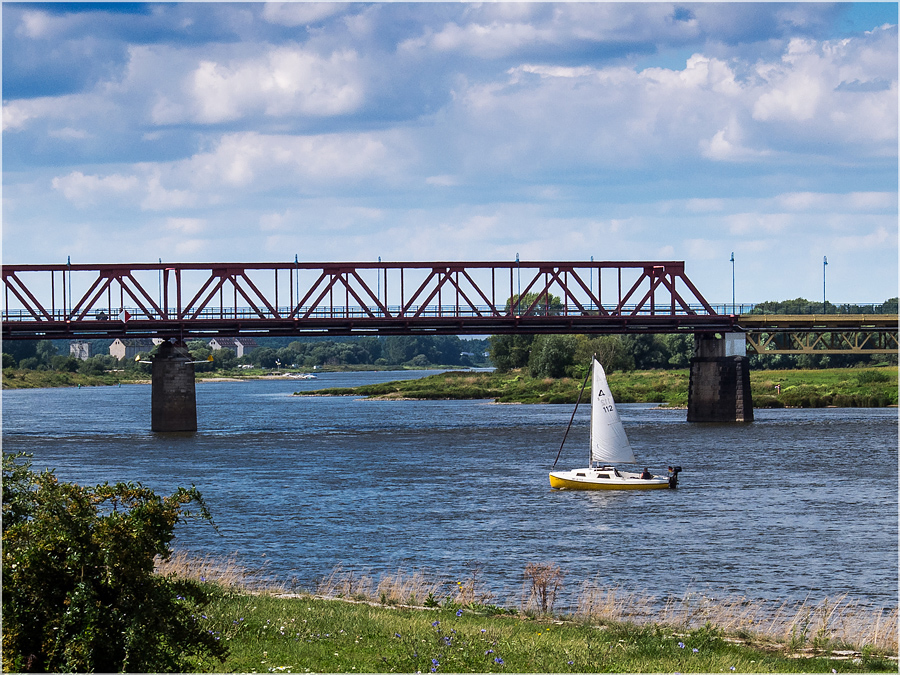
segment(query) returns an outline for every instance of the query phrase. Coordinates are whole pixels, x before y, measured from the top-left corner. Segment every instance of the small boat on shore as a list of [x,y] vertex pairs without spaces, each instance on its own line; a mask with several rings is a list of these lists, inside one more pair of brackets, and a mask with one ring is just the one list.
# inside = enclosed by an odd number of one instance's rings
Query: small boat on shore
[[644,490],[676,488],[681,467],[669,467],[669,475],[653,475],[646,469],[642,472],[617,467],[618,464],[635,465],[637,461],[619,416],[602,366],[595,358],[592,365],[591,418],[590,459],[587,467],[563,471],[550,471],[549,478],[551,487],[557,489],[582,490]]

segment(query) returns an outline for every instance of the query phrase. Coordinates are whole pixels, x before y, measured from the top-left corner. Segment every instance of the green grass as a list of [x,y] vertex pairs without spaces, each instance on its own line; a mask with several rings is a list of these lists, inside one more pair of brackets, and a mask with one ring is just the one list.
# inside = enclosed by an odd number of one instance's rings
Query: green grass
[[[114,386],[120,383],[134,382],[135,373],[116,372],[108,372],[101,375],[89,375],[59,371],[48,370],[44,371],[36,370],[7,368],[3,370],[2,388],[6,389],[93,386]],[[149,369],[144,377],[149,380]]]
[[[442,373],[415,380],[389,382],[352,388],[334,388],[298,393],[298,395],[346,395],[400,399],[492,399],[501,403],[558,403],[573,404],[577,399],[582,382],[570,378],[552,379],[532,378],[518,371],[508,373],[464,372]],[[897,404],[897,368],[750,371],[751,387],[756,407],[881,407]],[[659,403],[674,406],[687,406],[690,373],[687,369],[622,372],[611,374],[610,385],[616,400],[623,403]]]
[[[560,567],[546,563],[526,567],[526,578],[533,580],[530,593],[524,588],[518,605],[498,606],[479,580],[480,569],[473,569],[471,577],[453,582],[419,572],[408,574],[401,571],[376,578],[338,568],[318,582],[314,593],[283,593],[274,580],[257,579],[233,560],[198,559],[178,552],[169,561],[157,560],[157,573],[173,574],[202,587],[197,595],[210,601],[203,607],[193,606],[198,626],[224,642],[230,650],[226,661],[196,660],[191,665],[194,672],[896,672],[898,608],[868,608],[844,597],[812,604],[749,601],[747,598],[714,599],[701,593],[663,601],[638,593],[584,583],[572,614],[541,610],[540,589],[563,581]],[[528,575],[529,568],[546,573]]]
[[199,624],[226,642],[230,652],[224,663],[206,660],[192,664],[196,672],[402,672],[534,672],[832,672],[896,671],[896,663],[870,652],[860,653],[854,659],[838,659],[826,649],[817,654],[794,654],[789,645],[763,646],[742,643],[710,625],[688,630],[670,626],[587,621],[545,616],[496,614],[474,607],[447,605],[434,609],[382,606],[306,596],[280,597],[225,591],[197,617]]

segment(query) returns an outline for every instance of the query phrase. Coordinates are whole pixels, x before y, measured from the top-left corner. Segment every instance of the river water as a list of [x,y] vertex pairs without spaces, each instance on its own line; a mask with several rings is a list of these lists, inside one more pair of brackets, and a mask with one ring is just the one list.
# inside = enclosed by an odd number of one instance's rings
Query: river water
[[[420,376],[425,373],[327,373],[312,381],[258,381],[197,383],[199,432],[190,435],[150,433],[150,386],[5,390],[2,413],[4,450],[33,452],[34,469],[54,468],[60,479],[85,484],[134,480],[168,495],[175,487],[196,484],[211,507],[219,532],[202,522],[179,527],[177,546],[202,555],[236,556],[242,564],[307,589],[337,566],[371,575],[420,570],[445,579],[467,579],[473,563],[481,565],[480,580],[501,604],[519,597],[526,564],[553,561],[565,571],[567,589],[587,580],[662,597],[692,591],[770,601],[834,598],[843,595],[876,607],[896,607],[898,579],[897,409],[756,410],[756,421],[748,425],[688,425],[685,410],[662,410],[650,405],[620,405],[620,413],[640,463],[660,471],[671,463],[683,466],[678,490],[644,492],[564,492],[549,490],[548,475],[571,412],[571,405],[496,405],[486,401],[370,401],[348,397],[293,397],[291,392]],[[587,458],[588,408],[581,406],[559,463],[564,469],[583,465]]]

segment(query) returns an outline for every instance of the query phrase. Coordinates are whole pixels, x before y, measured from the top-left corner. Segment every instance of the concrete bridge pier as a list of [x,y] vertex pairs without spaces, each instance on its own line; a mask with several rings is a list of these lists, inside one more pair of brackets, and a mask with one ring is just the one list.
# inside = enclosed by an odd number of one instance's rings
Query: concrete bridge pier
[[173,344],[167,340],[159,345],[157,354],[152,358],[151,429],[155,432],[197,432],[197,422],[194,365],[187,349],[183,343]]
[[717,422],[721,423],[752,422],[754,417],[749,375],[749,365],[746,353],[746,339],[743,333],[710,334],[695,334],[695,354],[691,361],[687,422]]

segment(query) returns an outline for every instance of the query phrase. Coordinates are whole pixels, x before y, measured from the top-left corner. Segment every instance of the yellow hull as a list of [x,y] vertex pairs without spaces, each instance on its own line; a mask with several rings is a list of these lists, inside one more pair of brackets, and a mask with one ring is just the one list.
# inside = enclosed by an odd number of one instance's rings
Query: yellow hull
[[618,477],[607,479],[590,476],[573,476],[574,472],[549,473],[550,487],[556,489],[581,490],[646,490],[669,489],[669,483],[667,479],[658,477],[648,480],[637,478],[622,478]]

